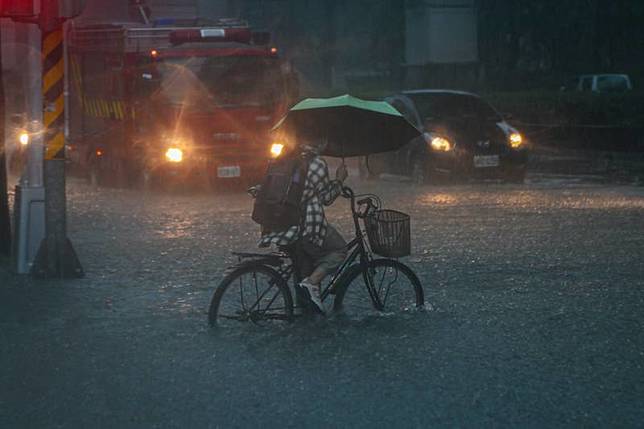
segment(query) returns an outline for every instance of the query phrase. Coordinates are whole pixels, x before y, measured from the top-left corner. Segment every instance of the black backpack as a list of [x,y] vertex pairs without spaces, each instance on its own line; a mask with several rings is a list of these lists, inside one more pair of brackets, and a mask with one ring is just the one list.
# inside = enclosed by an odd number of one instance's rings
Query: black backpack
[[272,161],[270,165],[254,203],[252,219],[263,227],[263,231],[283,231],[293,226],[301,225],[302,209],[302,196],[304,189],[310,161],[310,157],[293,155]]

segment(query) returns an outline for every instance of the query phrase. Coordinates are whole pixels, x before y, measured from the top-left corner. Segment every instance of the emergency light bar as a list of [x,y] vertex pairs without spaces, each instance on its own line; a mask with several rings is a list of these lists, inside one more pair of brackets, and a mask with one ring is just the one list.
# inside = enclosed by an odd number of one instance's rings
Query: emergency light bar
[[197,42],[206,42],[210,41],[225,42],[235,42],[249,44],[252,39],[252,34],[249,28],[216,28],[191,29],[184,29],[173,30],[169,35],[169,39],[172,44],[176,45],[184,43]]

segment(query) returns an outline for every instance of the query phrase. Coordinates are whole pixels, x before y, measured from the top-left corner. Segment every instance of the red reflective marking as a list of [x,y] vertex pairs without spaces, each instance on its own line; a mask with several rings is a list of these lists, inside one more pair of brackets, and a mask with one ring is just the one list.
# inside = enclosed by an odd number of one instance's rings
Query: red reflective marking
[[275,55],[269,51],[271,50],[252,48],[217,48],[213,49],[200,49],[178,50],[169,50],[159,51],[157,58],[167,58],[190,57],[203,57],[207,56],[220,57],[238,56],[241,57],[247,56],[268,57]]

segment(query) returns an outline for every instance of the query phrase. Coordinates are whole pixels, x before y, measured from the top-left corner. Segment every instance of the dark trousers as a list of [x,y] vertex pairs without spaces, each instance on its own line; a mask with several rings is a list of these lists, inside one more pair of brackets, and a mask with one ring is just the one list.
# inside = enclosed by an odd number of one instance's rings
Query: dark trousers
[[299,259],[298,264],[300,267],[300,276],[303,278],[311,274],[316,268],[320,267],[324,269],[327,273],[331,273],[342,264],[347,255],[347,243],[338,231],[333,226],[328,225],[326,237],[321,247],[308,241],[305,236],[299,243],[298,254]]

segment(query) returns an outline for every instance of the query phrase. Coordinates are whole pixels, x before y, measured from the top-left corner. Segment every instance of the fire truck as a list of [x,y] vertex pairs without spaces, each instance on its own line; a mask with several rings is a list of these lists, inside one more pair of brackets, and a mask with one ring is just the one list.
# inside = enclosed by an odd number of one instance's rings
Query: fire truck
[[192,22],[134,23],[74,24],[68,33],[69,101],[69,134],[67,154],[73,165],[99,184],[122,186],[200,182],[225,188],[234,183],[248,184],[260,179],[270,158],[279,155],[281,145],[271,143],[270,130],[297,97],[297,77],[289,62],[280,58],[276,48],[270,45],[270,33],[253,32],[246,22],[224,18],[207,24]]

